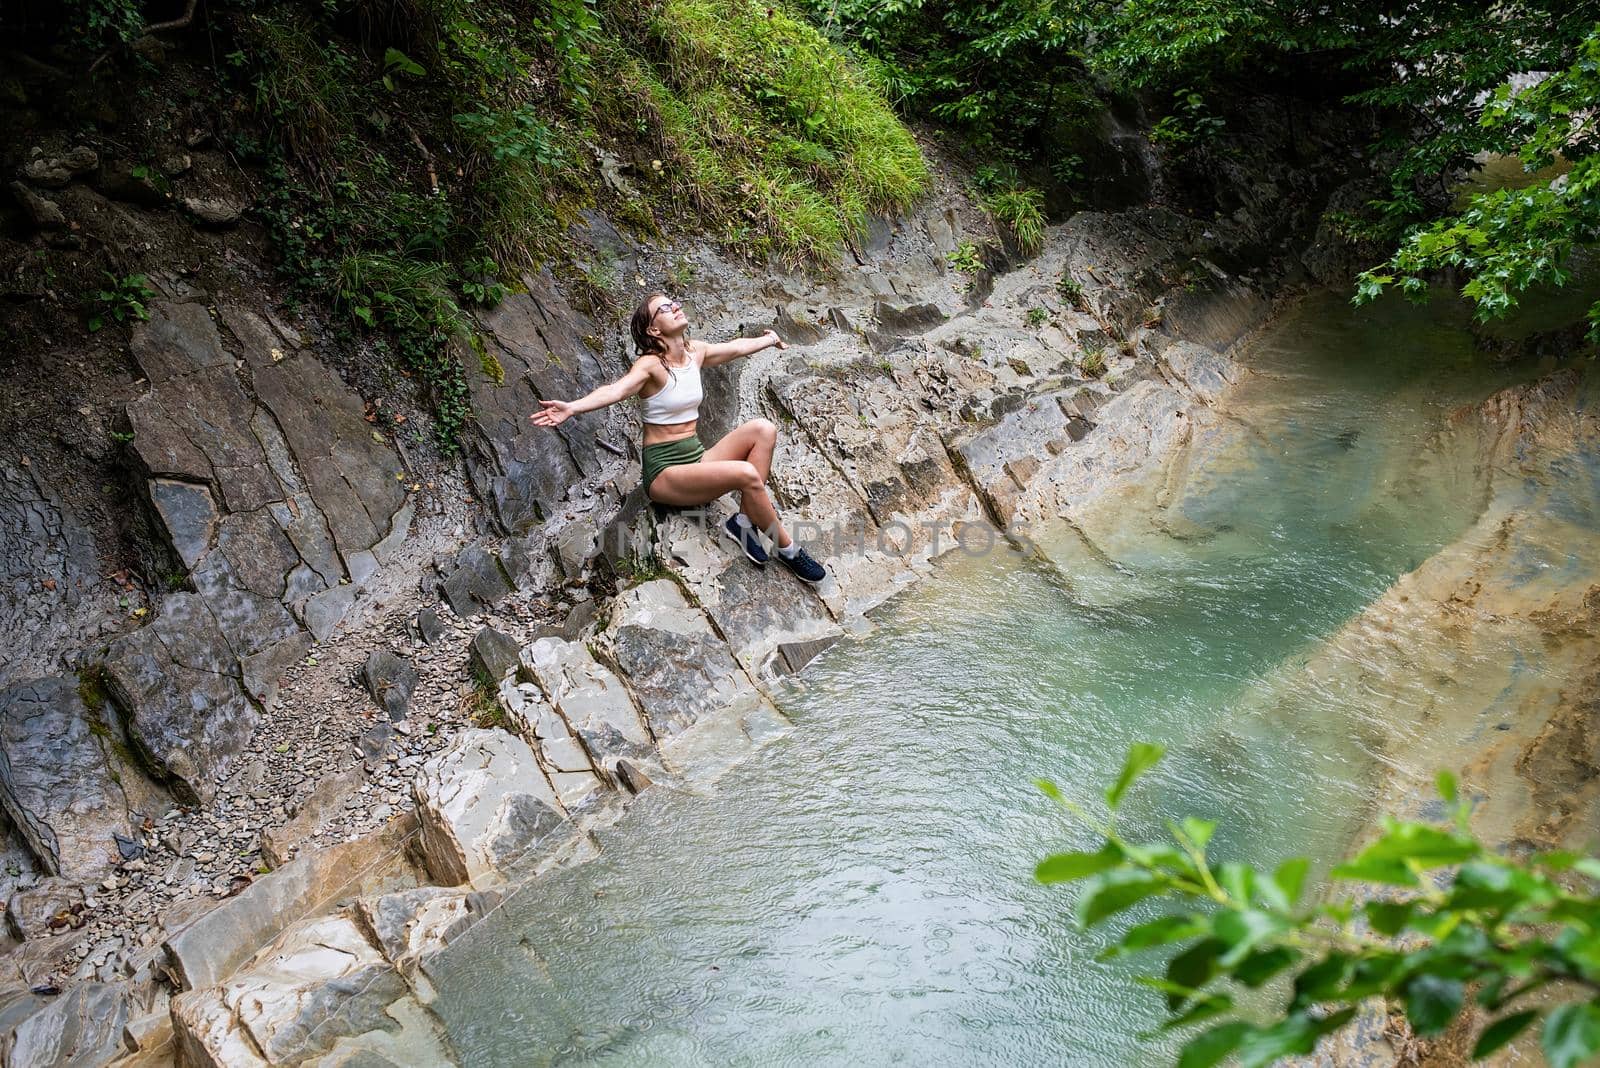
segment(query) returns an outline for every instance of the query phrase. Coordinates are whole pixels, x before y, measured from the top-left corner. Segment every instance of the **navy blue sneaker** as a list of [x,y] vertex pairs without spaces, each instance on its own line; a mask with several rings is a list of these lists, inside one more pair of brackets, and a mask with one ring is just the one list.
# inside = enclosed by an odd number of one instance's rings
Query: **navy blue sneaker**
[[728,537],[737,542],[748,559],[758,566],[764,565],[770,557],[759,541],[756,530],[748,522],[743,526],[737,521],[741,513],[737,513],[734,517],[730,517],[724,524],[724,530]]
[[800,546],[792,557],[785,555],[781,550],[774,553],[776,559],[802,580],[813,583],[820,582],[826,575],[826,569],[806,552],[804,548]]

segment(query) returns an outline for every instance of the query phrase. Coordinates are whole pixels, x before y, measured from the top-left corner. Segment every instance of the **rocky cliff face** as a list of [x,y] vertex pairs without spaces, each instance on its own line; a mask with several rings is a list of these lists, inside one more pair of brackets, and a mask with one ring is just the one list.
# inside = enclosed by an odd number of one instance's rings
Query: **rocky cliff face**
[[[730,366],[709,385],[703,437],[761,416],[781,428],[772,484],[785,518],[831,570],[819,588],[751,567],[714,533],[729,501],[702,516],[654,511],[638,491],[637,415],[621,407],[540,432],[525,419],[540,398],[580,395],[625,367],[619,314],[581,310],[552,273],[534,273],[478,322],[485,355],[461,347],[474,416],[459,463],[438,458],[405,428],[423,420],[409,391],[305,310],[294,314],[262,279],[260,238],[243,212],[249,189],[197,145],[164,191],[64,142],[42,145],[20,177],[8,257],[143,240],[197,265],[153,274],[148,320],[90,337],[51,333],[47,294],[19,306],[8,382],[0,432],[0,540],[9,573],[0,626],[13,640],[0,662],[0,809],[9,825],[8,954],[0,960],[0,1040],[15,1063],[92,1063],[130,1051],[215,1064],[449,1059],[427,1020],[427,958],[513,886],[597,849],[595,837],[641,789],[706,782],[788,725],[770,691],[955,545],[1020,534],[1137,476],[1202,423],[1235,372],[1224,351],[1270,312],[1271,280],[1299,270],[1295,234],[1309,234],[1341,167],[1286,162],[1285,130],[1255,130],[1251,196],[1232,217],[1199,220],[1161,209],[1073,216],[1031,261],[1015,263],[953,177],[914,217],[878,223],[849,260],[819,276],[753,269],[700,246],[638,243],[594,215],[572,229],[575,250],[617,263],[624,303],[667,278],[705,337],[777,328],[793,345]],[[1350,139],[1333,123],[1299,148],[1297,159],[1343,159]],[[955,271],[950,255],[969,240],[995,249],[990,268]]]

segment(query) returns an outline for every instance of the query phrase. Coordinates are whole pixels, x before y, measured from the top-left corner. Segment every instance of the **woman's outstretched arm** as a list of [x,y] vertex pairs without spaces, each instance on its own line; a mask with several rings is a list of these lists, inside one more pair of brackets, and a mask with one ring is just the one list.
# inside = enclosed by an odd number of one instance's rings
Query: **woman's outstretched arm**
[[652,357],[639,358],[622,378],[601,386],[573,401],[541,400],[541,409],[529,416],[536,426],[554,427],[573,415],[602,408],[638,393],[649,377]]
[[757,338],[741,338],[726,342],[705,344],[704,366],[713,367],[760,351],[773,346],[784,349],[788,346],[774,331],[770,329]]

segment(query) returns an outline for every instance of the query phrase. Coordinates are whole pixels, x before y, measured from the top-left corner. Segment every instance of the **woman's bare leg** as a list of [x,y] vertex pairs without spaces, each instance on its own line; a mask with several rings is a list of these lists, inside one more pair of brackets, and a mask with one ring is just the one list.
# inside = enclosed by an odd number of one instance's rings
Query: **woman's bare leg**
[[[790,537],[777,518],[775,508],[765,490],[765,483],[769,474],[778,431],[775,424],[765,419],[755,419],[743,423],[707,450],[700,463],[736,461],[745,461],[755,468],[762,484],[761,503],[746,495],[741,496],[741,509],[753,525],[773,538],[775,544],[786,549],[791,543]],[[752,503],[759,509],[764,507],[769,514],[764,518],[751,508]]]
[[728,492],[740,492],[741,510],[758,529],[775,533],[775,541],[780,546],[787,546],[791,541],[779,521],[766,487],[764,478],[754,464],[746,460],[713,460],[709,452],[699,462],[669,466],[655,478],[648,490],[650,498],[662,504],[681,507],[705,504]]

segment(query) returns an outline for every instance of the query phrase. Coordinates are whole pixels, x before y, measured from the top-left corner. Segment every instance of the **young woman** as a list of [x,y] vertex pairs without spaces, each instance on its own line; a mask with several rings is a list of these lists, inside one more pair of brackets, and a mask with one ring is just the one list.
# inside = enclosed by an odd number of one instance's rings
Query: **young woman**
[[776,558],[799,578],[815,583],[825,576],[825,568],[790,538],[780,521],[766,487],[778,428],[765,418],[746,421],[707,450],[696,435],[698,410],[703,394],[700,372],[773,346],[788,347],[773,330],[757,338],[712,344],[688,338],[688,322],[680,302],[655,292],[639,304],[631,318],[630,329],[637,356],[630,370],[621,378],[573,401],[545,400],[530,418],[538,426],[554,427],[574,415],[599,409],[637,394],[643,398],[643,485],[650,499],[668,506],[703,506],[730,491],[740,493],[741,508],[723,527],[753,563],[762,566],[770,557],[756,535],[763,530],[774,542]]

